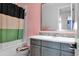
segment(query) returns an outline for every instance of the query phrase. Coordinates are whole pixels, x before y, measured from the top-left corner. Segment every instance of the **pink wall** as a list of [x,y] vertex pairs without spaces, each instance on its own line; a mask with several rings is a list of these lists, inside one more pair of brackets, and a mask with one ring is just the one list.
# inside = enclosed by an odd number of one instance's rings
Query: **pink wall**
[[41,8],[41,4],[39,3],[28,3],[27,6],[27,36],[31,36],[34,35],[39,34],[40,28],[40,22],[41,16],[40,18]]

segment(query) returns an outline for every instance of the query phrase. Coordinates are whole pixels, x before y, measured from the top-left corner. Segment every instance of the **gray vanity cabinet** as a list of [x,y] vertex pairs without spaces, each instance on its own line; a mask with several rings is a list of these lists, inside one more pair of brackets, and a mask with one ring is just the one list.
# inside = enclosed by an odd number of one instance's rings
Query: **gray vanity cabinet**
[[31,44],[30,49],[31,49],[30,54],[32,56],[74,56],[74,49],[70,47],[72,47],[72,44],[65,43],[55,42],[46,41],[42,40],[32,39],[30,41],[30,46]]
[[72,44],[62,43],[61,44],[61,56],[74,56],[74,49],[72,48]]
[[48,47],[54,49],[52,48],[56,49],[60,49],[60,43],[59,42],[55,42],[47,41],[42,41],[42,46],[44,47]]
[[31,46],[31,56],[40,56],[40,46],[32,45]]
[[73,49],[72,46],[73,48],[72,44],[62,43],[61,44],[61,50],[69,52],[73,52]]
[[33,56],[40,56],[41,54],[40,49],[41,51],[41,41],[39,40],[31,39],[30,42],[30,55]]
[[74,54],[69,52],[63,51],[61,51],[61,56],[74,56]]
[[42,41],[42,56],[59,56],[60,54],[60,43],[56,42],[44,41]]
[[42,56],[59,56],[60,54],[60,50],[53,49],[44,47],[42,47]]

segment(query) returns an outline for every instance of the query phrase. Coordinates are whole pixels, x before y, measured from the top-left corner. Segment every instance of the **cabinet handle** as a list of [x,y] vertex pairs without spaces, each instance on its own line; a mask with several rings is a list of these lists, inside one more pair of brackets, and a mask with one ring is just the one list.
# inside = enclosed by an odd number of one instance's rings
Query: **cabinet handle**
[[75,48],[70,47],[69,49],[74,50]]
[[77,43],[74,44],[73,43],[69,49],[77,49]]

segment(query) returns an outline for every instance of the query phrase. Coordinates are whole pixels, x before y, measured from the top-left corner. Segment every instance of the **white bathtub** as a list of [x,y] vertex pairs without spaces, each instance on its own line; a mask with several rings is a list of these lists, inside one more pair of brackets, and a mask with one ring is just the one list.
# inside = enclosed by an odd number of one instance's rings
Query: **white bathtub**
[[27,53],[27,51],[19,52],[17,54],[16,49],[16,48],[22,46],[22,42],[23,44],[22,40],[17,40],[15,41],[3,43],[0,44],[0,56],[25,56]]

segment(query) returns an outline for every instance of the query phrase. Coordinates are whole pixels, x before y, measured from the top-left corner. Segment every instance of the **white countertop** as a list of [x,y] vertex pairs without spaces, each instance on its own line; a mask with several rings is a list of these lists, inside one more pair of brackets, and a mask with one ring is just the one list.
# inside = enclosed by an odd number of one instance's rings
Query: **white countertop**
[[31,36],[28,38],[32,39],[30,38],[34,39],[41,40],[49,41],[56,42],[64,43],[75,44],[76,40],[75,42],[75,38],[62,37],[60,37],[48,36],[38,35],[34,35],[36,36]]

